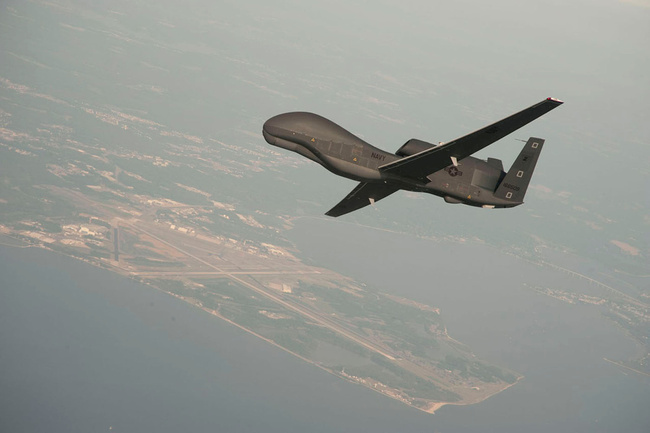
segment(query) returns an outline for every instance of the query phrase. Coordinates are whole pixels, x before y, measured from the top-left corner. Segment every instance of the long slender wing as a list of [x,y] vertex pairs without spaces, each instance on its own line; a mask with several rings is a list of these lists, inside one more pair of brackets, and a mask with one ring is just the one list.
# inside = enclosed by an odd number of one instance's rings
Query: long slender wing
[[458,160],[465,158],[504,137],[562,104],[563,102],[553,98],[549,98],[497,122],[476,131],[447,143],[423,151],[379,167],[379,171],[415,179],[422,179],[431,174],[448,166],[452,163],[452,157]]
[[359,209],[382,199],[399,190],[399,188],[392,185],[381,183],[369,183],[361,182],[340,202],[325,214],[329,216],[337,217]]

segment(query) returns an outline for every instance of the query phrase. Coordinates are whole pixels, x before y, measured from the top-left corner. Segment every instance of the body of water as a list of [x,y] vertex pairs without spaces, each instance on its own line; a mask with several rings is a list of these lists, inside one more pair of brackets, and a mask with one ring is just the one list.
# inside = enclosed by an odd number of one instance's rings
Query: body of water
[[650,398],[650,378],[622,370],[602,359],[624,360],[636,355],[639,348],[624,332],[603,316],[600,309],[591,305],[569,304],[534,292],[531,287],[536,286],[565,290],[589,290],[584,282],[553,270],[529,263],[489,246],[472,243],[436,242],[324,219],[305,218],[297,220],[290,237],[314,264],[330,268],[352,277],[372,288],[419,301],[439,308],[450,335],[468,345],[478,357],[522,373],[525,377],[519,384],[477,405],[460,407],[446,406],[435,415],[436,426],[454,431],[537,432],[560,431],[650,431],[650,414],[647,409]]
[[421,428],[431,419],[402,405],[332,376],[294,357],[175,298],[112,273],[62,255],[31,248],[0,247],[0,430],[18,432],[88,432],[92,431],[165,432],[250,432],[361,431],[382,421],[396,427],[399,419],[418,418]]
[[[468,300],[466,308],[451,308],[464,289],[458,289],[445,300],[426,297],[432,288],[415,280],[402,286],[405,294],[441,306],[452,335],[467,343],[489,359],[523,372],[527,377],[521,384],[476,406],[446,408],[431,416],[332,376],[177,299],[107,271],[55,253],[30,248],[0,247],[0,390],[0,426],[2,431],[40,432],[45,431],[268,432],[399,431],[403,432],[542,431],[553,429],[579,431],[646,431],[649,381],[625,374],[592,356],[558,362],[557,356],[570,358],[601,339],[597,350],[611,346],[613,350],[631,350],[629,343],[595,316],[576,328],[566,330],[566,319],[573,314],[561,306],[550,308],[542,297],[538,306],[550,314],[527,319],[541,321],[535,326],[520,321],[537,304],[518,306],[503,317],[503,307],[520,301],[483,303],[482,299]],[[488,316],[500,317],[469,330],[462,315],[482,311]],[[567,355],[542,355],[546,343],[558,354],[569,339],[583,341]],[[313,251],[325,251],[329,246],[307,237]],[[338,259],[355,252],[350,246]],[[528,346],[521,345],[536,328]],[[506,344],[511,337],[520,342]],[[575,366],[584,363],[581,373]]]

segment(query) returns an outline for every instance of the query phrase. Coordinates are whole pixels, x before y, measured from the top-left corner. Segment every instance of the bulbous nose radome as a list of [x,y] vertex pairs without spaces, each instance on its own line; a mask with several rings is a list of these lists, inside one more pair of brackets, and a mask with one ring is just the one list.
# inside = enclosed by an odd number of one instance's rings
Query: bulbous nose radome
[[283,114],[277,115],[267,120],[263,126],[263,135],[266,141],[271,144],[276,144],[277,138],[285,138],[290,135],[294,125],[297,113],[285,113]]
[[273,119],[269,119],[268,121],[264,123],[262,130],[263,136],[266,141],[270,144],[275,145],[276,138],[270,131],[275,129],[273,125],[273,124],[268,123]]

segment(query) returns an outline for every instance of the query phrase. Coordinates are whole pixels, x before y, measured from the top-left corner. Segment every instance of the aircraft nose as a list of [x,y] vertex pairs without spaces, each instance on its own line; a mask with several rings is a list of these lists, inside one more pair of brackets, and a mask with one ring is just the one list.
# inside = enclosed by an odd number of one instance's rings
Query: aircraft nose
[[281,133],[284,128],[281,127],[287,122],[283,122],[283,116],[286,116],[282,114],[273,117],[267,120],[264,124],[262,129],[263,135],[266,141],[270,144],[275,144],[276,139]]
[[286,131],[291,123],[293,113],[286,113],[277,115],[269,119],[265,122],[263,126],[263,130],[271,134],[275,135],[282,130]]
[[295,141],[298,135],[309,135],[313,136],[322,135],[332,130],[332,122],[312,113],[306,112],[289,112],[283,114],[277,115],[267,120],[263,126],[263,135],[267,142],[271,144],[276,144],[277,140],[282,140]]
[[266,121],[263,126],[262,131],[264,139],[270,144],[274,145],[275,143],[275,136],[269,131],[271,130],[275,130],[275,128],[273,122],[270,122],[274,119],[273,118]]
[[285,113],[283,114],[277,115],[267,120],[263,126],[263,135],[266,141],[271,144],[276,144],[276,139],[285,137],[291,133],[295,128],[296,113]]

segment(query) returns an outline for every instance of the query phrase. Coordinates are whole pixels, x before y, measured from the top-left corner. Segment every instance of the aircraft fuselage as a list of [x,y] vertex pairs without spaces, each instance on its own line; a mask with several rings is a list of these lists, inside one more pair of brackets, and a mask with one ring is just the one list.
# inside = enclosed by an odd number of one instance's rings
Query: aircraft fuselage
[[485,161],[470,156],[564,103],[554,98],[548,98],[496,122],[446,143],[436,145],[417,139],[410,139],[393,154],[375,147],[329,120],[313,113],[295,112],[274,116],[263,125],[263,135],[268,143],[296,152],[320,164],[333,173],[360,182],[342,201],[325,214],[335,217],[355,211],[384,198],[401,189],[432,194],[442,197],[449,203],[460,203],[488,208],[502,208],[518,206],[522,203],[545,140],[531,136],[508,172],[504,172],[501,161],[491,158]]
[[337,175],[362,182],[382,182],[398,185],[400,189],[433,194],[442,197],[449,203],[459,203],[482,207],[512,207],[522,203],[497,199],[493,194],[500,181],[505,175],[500,160],[486,161],[469,156],[459,161],[455,167],[450,159],[450,166],[417,180],[380,172],[379,167],[436,145],[417,140],[410,140],[398,151],[399,155],[386,152],[373,146],[331,121],[313,113],[296,112],[281,114],[270,119],[263,125],[263,134],[266,141],[273,145],[295,152],[316,162]]

